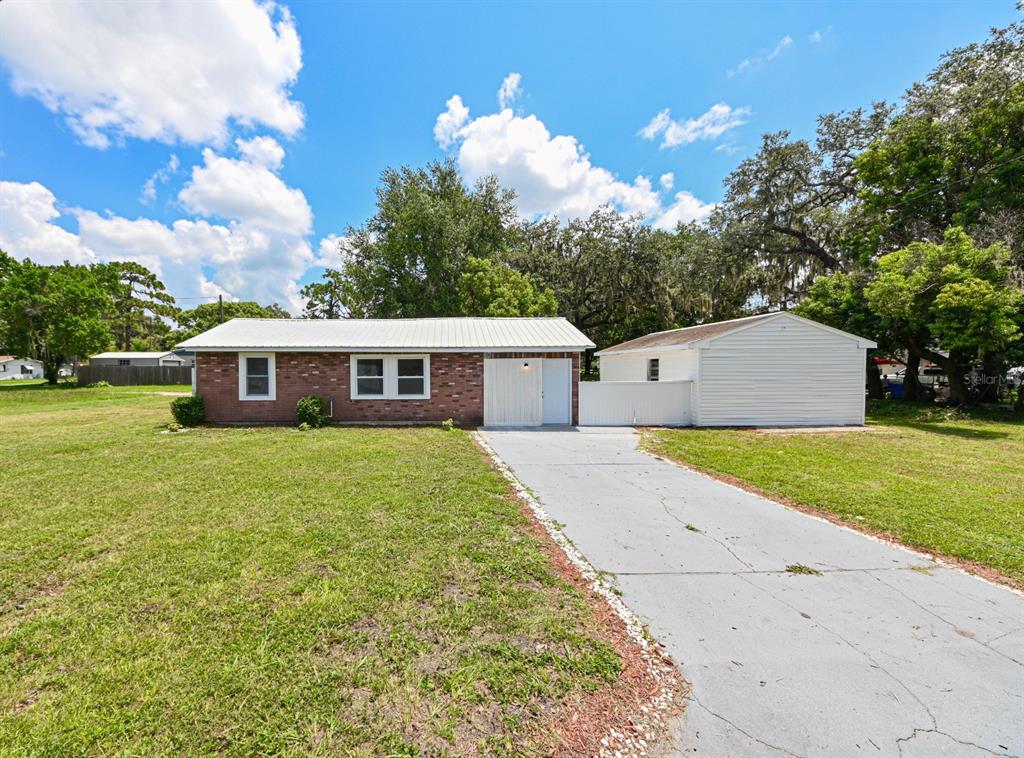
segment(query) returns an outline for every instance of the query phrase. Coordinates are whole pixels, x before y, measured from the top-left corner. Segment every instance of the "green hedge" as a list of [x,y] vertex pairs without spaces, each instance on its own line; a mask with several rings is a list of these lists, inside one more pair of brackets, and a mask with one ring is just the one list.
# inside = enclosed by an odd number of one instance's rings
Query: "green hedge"
[[323,399],[316,396],[309,395],[298,398],[296,408],[296,415],[297,419],[300,424],[308,424],[309,427],[316,428],[323,427],[327,422],[327,417],[325,403]]
[[205,408],[202,398],[197,396],[191,396],[189,397],[179,397],[174,399],[171,403],[171,412],[176,422],[186,427],[194,426],[202,422],[205,417]]

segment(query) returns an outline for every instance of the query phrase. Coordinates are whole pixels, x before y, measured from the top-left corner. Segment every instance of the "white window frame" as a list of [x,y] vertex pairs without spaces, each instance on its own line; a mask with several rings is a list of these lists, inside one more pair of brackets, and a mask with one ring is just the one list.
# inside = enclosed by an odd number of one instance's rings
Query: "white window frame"
[[[272,352],[239,352],[238,360],[239,401],[276,401],[276,354]],[[247,394],[246,358],[268,358],[268,395],[251,395]]]
[[[430,354],[351,354],[349,366],[350,380],[350,399],[355,400],[421,400],[430,399]],[[358,390],[357,360],[382,360],[384,375],[384,395],[359,395]],[[423,361],[423,393],[415,395],[398,394],[398,360],[418,359]]]

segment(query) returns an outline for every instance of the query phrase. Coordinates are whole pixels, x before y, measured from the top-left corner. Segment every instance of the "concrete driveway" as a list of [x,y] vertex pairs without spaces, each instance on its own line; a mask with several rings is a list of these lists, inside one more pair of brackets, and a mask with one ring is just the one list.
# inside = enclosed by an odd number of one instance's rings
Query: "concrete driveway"
[[[906,551],[781,506],[637,451],[637,437],[631,430],[551,431],[487,431],[482,434],[596,568],[613,574],[627,604],[644,619],[680,665],[694,691],[676,735],[679,754],[714,756],[971,756],[1024,754],[1024,597]],[[787,573],[789,564],[802,564],[821,571],[821,576]]]

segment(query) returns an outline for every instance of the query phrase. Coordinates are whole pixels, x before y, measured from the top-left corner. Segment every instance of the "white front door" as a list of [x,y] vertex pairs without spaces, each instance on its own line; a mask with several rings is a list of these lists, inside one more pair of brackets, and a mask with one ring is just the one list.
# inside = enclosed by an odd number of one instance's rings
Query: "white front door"
[[571,424],[571,377],[572,363],[571,359],[552,359],[544,358],[543,363],[543,424]]
[[539,426],[542,422],[542,359],[484,359],[484,422],[486,426]]

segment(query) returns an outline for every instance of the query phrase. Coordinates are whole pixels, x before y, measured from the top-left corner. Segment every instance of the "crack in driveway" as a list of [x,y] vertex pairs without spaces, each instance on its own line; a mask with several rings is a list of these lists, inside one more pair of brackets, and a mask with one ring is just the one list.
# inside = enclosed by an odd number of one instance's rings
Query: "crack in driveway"
[[909,736],[897,738],[896,743],[898,752],[902,757],[904,745],[914,739],[921,734],[937,734],[946,738],[962,746],[975,748],[990,755],[1000,756],[1006,758],[1014,758],[1013,754],[1006,752],[998,752],[973,742],[961,740],[945,732],[938,729],[927,729],[915,728]]
[[722,721],[754,742],[773,750],[783,753],[794,758],[808,758],[781,746],[775,745],[757,737],[725,716],[712,710],[697,697],[692,694],[686,700],[694,703],[710,715]]
[[[951,627],[952,629],[957,630],[958,626],[940,615],[921,603],[901,589],[887,582],[879,576],[872,576],[875,580],[885,585],[899,594],[923,611],[928,614]],[[984,642],[974,636],[967,638],[996,654],[1019,666],[1024,665],[1020,661],[1005,653],[994,648],[990,647],[990,643]]]

